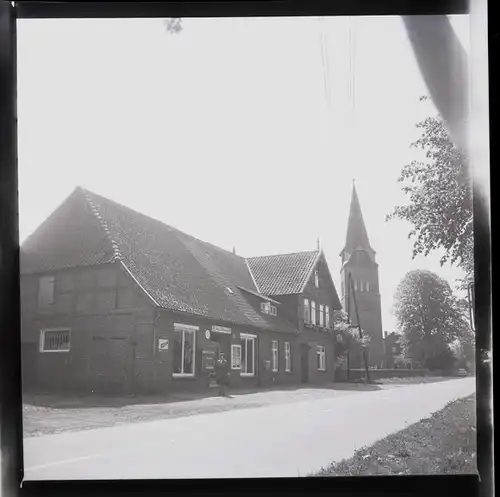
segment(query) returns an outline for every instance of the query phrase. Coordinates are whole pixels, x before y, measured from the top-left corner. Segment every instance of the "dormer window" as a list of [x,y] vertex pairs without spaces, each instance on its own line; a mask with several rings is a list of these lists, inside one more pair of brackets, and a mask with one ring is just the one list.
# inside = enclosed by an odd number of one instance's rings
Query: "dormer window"
[[270,304],[272,303],[269,302],[261,303],[261,312],[264,314],[268,314],[273,316],[277,316],[277,310],[276,306]]
[[319,271],[316,269],[314,273],[315,283],[315,287],[318,288],[319,288]]

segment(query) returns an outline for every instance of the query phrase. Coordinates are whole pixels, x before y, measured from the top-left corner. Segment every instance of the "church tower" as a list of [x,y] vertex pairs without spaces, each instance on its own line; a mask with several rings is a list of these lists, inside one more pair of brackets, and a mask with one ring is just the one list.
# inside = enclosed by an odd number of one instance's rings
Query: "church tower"
[[[384,356],[384,349],[381,310],[381,301],[379,289],[378,265],[376,261],[376,253],[371,246],[363,218],[358,196],[354,183],[353,185],[345,246],[340,254],[341,260],[341,288],[342,304],[353,325],[358,325],[352,292],[348,290],[348,277],[350,273],[355,295],[361,328],[365,334],[372,338],[368,349],[368,359],[369,365],[382,367]],[[363,368],[362,356],[360,351],[354,351],[351,355],[351,368]]]

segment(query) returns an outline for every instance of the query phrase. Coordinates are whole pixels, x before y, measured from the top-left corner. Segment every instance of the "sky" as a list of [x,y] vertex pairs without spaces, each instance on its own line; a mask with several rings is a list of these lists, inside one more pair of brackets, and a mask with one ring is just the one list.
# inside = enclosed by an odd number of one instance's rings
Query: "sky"
[[[402,166],[423,156],[409,146],[419,135],[415,123],[437,112],[431,102],[418,101],[427,92],[400,17],[185,19],[180,34],[168,34],[162,19],[24,19],[18,21],[18,101],[19,225],[21,242],[79,185],[160,220],[198,238],[246,257],[316,249],[318,237],[339,291],[340,252],[345,241],[353,177],[357,189],[371,244],[377,253],[384,330],[394,331],[393,298],[397,285],[408,271],[419,268],[435,271],[452,285],[464,274],[450,265],[440,266],[441,253],[412,259],[411,225],[401,221],[384,221],[395,206],[408,202],[397,181]],[[467,54],[469,50],[469,16],[451,16],[452,24]]]

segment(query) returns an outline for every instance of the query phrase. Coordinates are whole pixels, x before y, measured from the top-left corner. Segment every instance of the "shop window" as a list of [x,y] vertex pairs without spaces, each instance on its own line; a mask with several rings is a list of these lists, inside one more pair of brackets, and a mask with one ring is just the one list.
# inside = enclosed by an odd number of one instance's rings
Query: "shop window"
[[231,347],[231,369],[236,370],[241,370],[242,358],[242,346],[237,344],[232,344]]
[[242,342],[241,369],[241,376],[255,376],[255,345],[256,337],[252,335],[244,334],[240,334]]
[[174,330],[173,353],[173,376],[182,377],[191,377],[195,375],[195,353],[196,337],[195,332],[198,328],[180,324],[174,324]]

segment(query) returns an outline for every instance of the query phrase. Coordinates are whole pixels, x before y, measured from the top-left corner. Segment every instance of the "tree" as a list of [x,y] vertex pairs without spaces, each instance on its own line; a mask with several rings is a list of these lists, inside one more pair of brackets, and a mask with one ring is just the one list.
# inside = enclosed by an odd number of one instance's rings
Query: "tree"
[[181,32],[183,28],[182,25],[182,20],[179,18],[168,18],[166,19],[165,20],[165,25],[166,29],[169,34],[177,34]]
[[440,117],[430,117],[416,125],[423,130],[420,138],[410,145],[425,151],[426,162],[414,161],[403,167],[397,182],[402,183],[402,191],[409,196],[409,204],[401,206],[396,206],[393,212],[386,217],[387,221],[395,218],[408,221],[414,225],[408,237],[414,239],[413,257],[422,254],[427,255],[432,251],[441,248],[445,252],[441,260],[441,265],[448,261],[463,269],[466,275],[460,286],[464,289],[472,281],[474,272],[473,243],[472,183],[468,160],[464,153],[454,145]]
[[453,367],[455,359],[451,346],[455,341],[461,339],[468,334],[470,329],[464,315],[462,302],[454,295],[450,286],[446,281],[434,273],[426,270],[414,270],[407,273],[397,288],[395,296],[395,314],[402,337],[401,341],[405,358],[410,359],[416,366],[431,369],[449,370]]
[[368,347],[370,343],[370,339],[369,335],[365,334],[360,339],[359,329],[350,325],[348,317],[344,310],[337,310],[332,313],[332,328],[336,338],[335,355],[337,361],[342,362],[349,351],[359,350],[363,347]]

